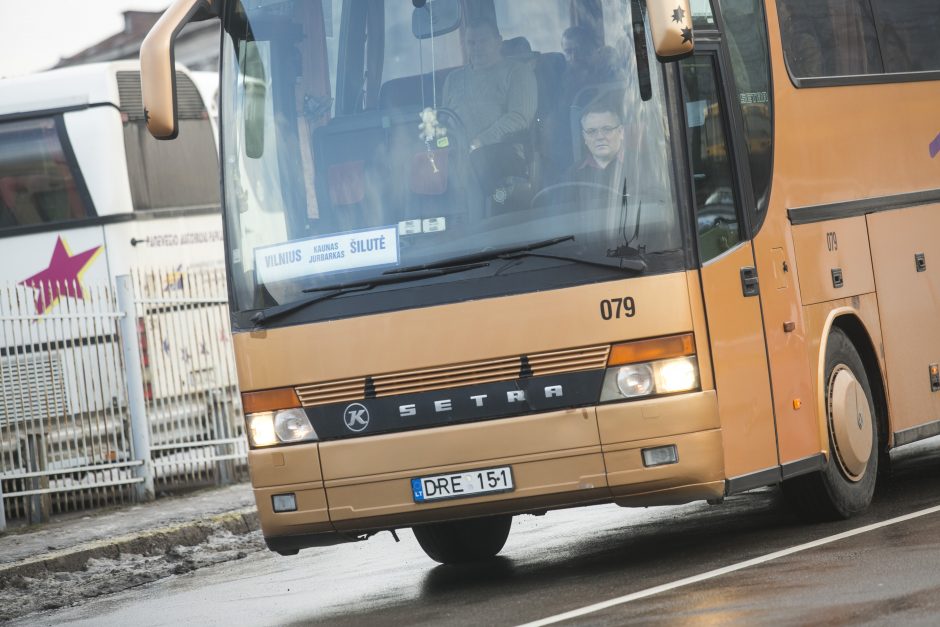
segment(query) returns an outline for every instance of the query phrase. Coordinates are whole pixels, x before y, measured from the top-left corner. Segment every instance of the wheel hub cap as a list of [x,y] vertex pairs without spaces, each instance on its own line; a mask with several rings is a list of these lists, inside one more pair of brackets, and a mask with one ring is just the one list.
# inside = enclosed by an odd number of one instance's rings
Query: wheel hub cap
[[858,480],[864,472],[871,453],[873,442],[871,425],[872,413],[864,390],[850,369],[841,364],[834,369],[829,382],[829,416],[836,450],[835,454],[846,473],[853,479]]

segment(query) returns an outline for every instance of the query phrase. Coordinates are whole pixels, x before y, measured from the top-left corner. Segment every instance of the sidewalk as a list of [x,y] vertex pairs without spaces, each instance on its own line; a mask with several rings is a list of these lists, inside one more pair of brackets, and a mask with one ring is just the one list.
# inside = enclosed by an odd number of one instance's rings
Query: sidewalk
[[70,572],[84,569],[91,558],[115,558],[127,554],[149,555],[170,550],[176,546],[191,546],[204,542],[213,534],[226,531],[234,535],[242,535],[259,529],[253,496],[248,482],[229,486],[202,490],[185,495],[161,498],[149,503],[75,513],[58,516],[50,523],[11,529],[0,537],[0,586],[16,577],[34,577],[53,572]]

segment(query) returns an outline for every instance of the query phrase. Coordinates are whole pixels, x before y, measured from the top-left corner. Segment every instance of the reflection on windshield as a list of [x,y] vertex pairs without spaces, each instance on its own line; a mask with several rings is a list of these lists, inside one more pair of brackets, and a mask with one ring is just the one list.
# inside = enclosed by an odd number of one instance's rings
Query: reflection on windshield
[[223,122],[230,257],[237,309],[256,309],[298,300],[304,290],[381,275],[392,269],[572,234],[574,238],[552,249],[560,255],[613,264],[624,249],[653,252],[680,248],[681,240],[672,189],[661,79],[657,64],[651,68],[653,98],[641,99],[629,3],[558,0],[475,1],[431,0],[419,8],[400,0],[365,2],[260,1],[228,3],[225,21]]

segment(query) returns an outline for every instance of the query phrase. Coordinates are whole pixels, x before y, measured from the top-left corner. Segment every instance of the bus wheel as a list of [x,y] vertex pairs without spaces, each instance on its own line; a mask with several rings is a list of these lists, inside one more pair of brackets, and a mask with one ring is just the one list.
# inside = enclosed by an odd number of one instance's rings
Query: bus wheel
[[848,518],[865,510],[871,502],[875,487],[879,454],[877,414],[870,385],[861,358],[848,336],[841,329],[833,328],[827,343],[825,368],[826,374],[824,404],[828,427],[830,456],[826,468],[819,472],[794,478],[783,483],[785,495],[803,517],[813,520],[835,520]]
[[508,537],[513,516],[497,516],[494,517],[455,521],[417,526],[413,528],[414,534],[424,552],[432,559],[443,564],[455,564],[486,560],[496,555],[503,547]]

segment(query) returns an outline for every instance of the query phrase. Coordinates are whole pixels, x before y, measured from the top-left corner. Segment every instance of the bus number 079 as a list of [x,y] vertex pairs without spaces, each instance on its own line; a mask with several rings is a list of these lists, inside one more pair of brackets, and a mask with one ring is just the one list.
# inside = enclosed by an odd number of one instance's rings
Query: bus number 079
[[631,318],[635,316],[636,312],[635,299],[628,296],[621,298],[607,299],[600,301],[600,314],[603,320],[607,320],[623,318]]

